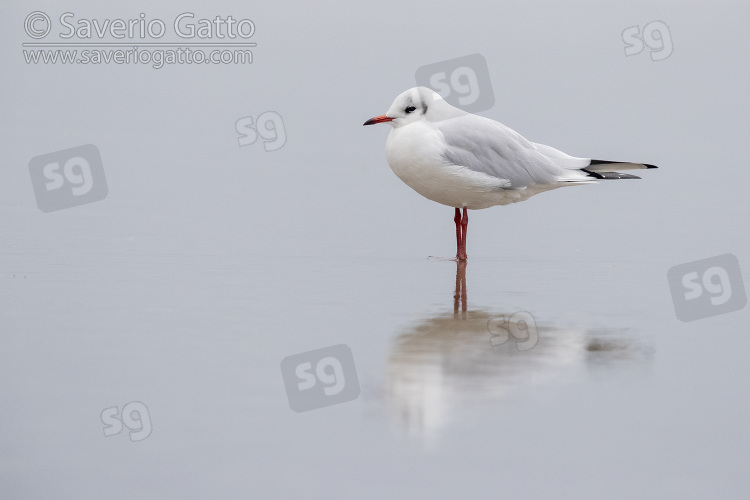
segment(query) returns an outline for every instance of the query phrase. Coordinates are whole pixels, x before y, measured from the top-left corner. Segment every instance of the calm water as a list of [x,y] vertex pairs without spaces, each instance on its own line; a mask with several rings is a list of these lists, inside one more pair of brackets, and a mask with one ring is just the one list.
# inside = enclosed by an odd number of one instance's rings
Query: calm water
[[[8,252],[0,289],[2,302],[3,488],[5,498],[209,498],[292,496],[372,498],[444,497],[587,498],[679,497],[686,498],[739,498],[749,485],[745,472],[748,455],[746,387],[748,336],[731,315],[686,325],[675,320],[662,263],[590,261],[508,260],[475,258],[463,270],[457,263],[432,259],[252,258],[239,254],[144,253],[135,242],[101,241],[81,246],[70,240],[35,252]],[[361,391],[356,400],[299,413],[291,411],[279,365],[286,356],[343,343],[352,349]],[[146,407],[117,434],[105,438],[101,411],[139,401]],[[533,332],[516,330],[502,343],[503,319],[521,311],[538,338],[534,345],[520,344]]]

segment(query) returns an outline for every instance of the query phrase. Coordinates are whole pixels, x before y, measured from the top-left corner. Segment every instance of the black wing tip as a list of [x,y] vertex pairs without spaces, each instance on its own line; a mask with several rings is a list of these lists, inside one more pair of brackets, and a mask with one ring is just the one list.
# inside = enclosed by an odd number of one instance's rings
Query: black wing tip
[[588,170],[584,168],[582,171],[587,173],[589,177],[603,180],[624,179],[640,179],[642,178],[631,174],[626,174],[618,172],[597,172]]
[[[637,163],[639,162],[630,162],[612,161],[600,160],[592,159],[590,162],[589,166],[594,165],[610,164],[627,163]],[[656,165],[643,163],[639,163],[639,164],[643,165],[648,169],[654,169],[658,168]]]

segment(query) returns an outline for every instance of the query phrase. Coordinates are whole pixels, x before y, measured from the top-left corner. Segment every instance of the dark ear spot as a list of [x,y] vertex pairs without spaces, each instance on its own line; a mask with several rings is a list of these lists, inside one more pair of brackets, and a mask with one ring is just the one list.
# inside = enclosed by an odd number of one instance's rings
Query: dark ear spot
[[423,114],[426,114],[427,110],[427,106],[424,102],[422,105],[422,108]]

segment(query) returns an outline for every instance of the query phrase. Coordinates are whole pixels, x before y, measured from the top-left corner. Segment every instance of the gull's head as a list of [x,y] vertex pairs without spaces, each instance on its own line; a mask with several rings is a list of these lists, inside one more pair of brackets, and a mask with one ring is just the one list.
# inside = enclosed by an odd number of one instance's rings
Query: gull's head
[[370,125],[380,123],[390,123],[393,128],[401,127],[423,119],[434,121],[464,113],[446,103],[440,95],[427,87],[414,87],[404,92],[397,97],[387,112],[383,115],[372,118],[366,121],[363,125]]

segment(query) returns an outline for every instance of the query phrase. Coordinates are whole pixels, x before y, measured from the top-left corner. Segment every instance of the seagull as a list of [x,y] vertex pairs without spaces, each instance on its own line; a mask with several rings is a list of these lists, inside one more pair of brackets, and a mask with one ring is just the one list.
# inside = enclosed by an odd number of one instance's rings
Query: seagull
[[435,202],[455,208],[454,217],[457,245],[456,261],[466,261],[466,238],[468,223],[468,210],[476,210],[523,201],[539,193],[566,186],[595,183],[604,179],[640,179],[636,176],[619,172],[625,170],[658,168],[652,164],[600,160],[570,156],[552,147],[531,142],[512,129],[494,120],[465,112],[449,104],[436,92],[426,87],[414,87],[399,95],[385,114],[367,120],[363,125],[389,123],[392,127],[386,142],[386,158],[393,172],[406,184],[423,196]]

